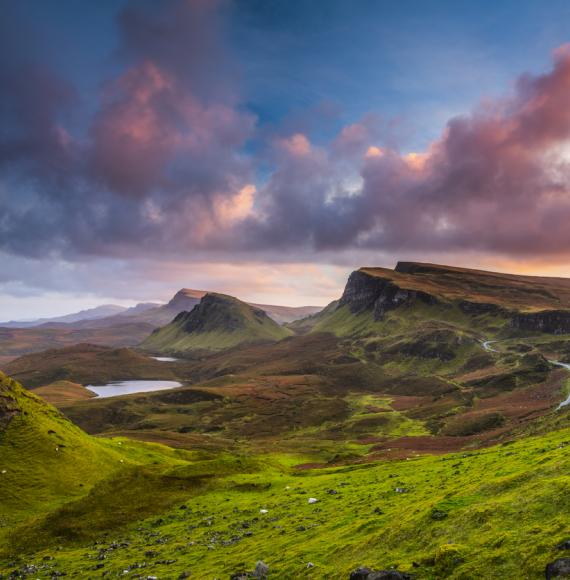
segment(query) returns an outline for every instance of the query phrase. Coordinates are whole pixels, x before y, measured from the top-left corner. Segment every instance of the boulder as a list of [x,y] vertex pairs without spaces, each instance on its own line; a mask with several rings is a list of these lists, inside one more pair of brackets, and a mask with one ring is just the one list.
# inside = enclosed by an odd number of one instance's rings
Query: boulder
[[350,575],[350,580],[410,580],[413,578],[409,574],[403,573],[396,570],[388,570],[374,571],[366,567],[360,567],[352,572]]
[[560,558],[546,565],[545,576],[546,580],[553,580],[566,578],[570,578],[570,558]]
[[269,573],[269,566],[268,566],[262,561],[258,561],[254,570],[253,575],[254,578],[265,579]]

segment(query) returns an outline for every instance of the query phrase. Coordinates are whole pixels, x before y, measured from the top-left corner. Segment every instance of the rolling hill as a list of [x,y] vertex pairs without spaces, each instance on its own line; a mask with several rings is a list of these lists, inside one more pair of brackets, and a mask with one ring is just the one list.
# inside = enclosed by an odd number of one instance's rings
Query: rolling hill
[[193,351],[213,352],[227,349],[245,343],[275,341],[288,337],[292,332],[278,324],[263,311],[237,299],[223,294],[207,293],[191,311],[179,313],[172,322],[156,330],[141,344],[141,348],[158,353],[183,353]]
[[67,381],[83,384],[101,384],[115,380],[146,379],[169,379],[174,378],[171,367],[132,349],[124,348],[115,349],[98,345],[81,343],[76,345],[59,349],[52,349],[22,356],[6,364],[5,368],[7,373],[30,389],[46,386],[56,382]]

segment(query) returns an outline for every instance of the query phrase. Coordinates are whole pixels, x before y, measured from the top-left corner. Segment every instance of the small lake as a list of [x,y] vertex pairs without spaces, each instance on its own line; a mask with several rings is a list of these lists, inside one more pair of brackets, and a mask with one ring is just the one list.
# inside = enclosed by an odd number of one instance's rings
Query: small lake
[[165,362],[175,362],[179,360],[179,358],[154,356],[150,358],[152,358],[158,361]]
[[176,388],[183,385],[177,381],[157,380],[128,380],[126,381],[118,381],[109,383],[105,385],[87,385],[86,388],[94,393],[100,398],[104,398],[137,393],[165,390]]

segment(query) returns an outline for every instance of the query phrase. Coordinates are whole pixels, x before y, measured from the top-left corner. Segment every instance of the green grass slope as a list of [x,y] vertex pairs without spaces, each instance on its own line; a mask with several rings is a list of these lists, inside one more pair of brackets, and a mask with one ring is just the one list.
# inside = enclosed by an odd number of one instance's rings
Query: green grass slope
[[[101,486],[87,498],[22,531],[25,539],[20,554],[0,559],[0,574],[30,566],[38,567],[34,577],[51,577],[54,567],[72,577],[119,576],[128,572],[161,578],[226,578],[234,573],[253,569],[259,559],[270,567],[270,578],[348,579],[349,572],[362,564],[378,570],[392,567],[412,573],[415,579],[542,578],[546,564],[568,553],[557,546],[570,539],[570,516],[566,508],[570,497],[569,428],[549,434],[474,452],[315,470],[299,470],[291,467],[296,458],[272,454],[252,458],[224,456],[171,470],[170,477],[177,483],[215,477],[215,485],[203,483],[179,492],[177,504],[110,535],[103,532],[90,534],[89,543],[59,536],[57,545],[45,545],[41,540],[47,525],[53,530],[76,529],[109,516],[107,512],[141,505],[137,495],[125,492],[126,482],[119,481],[112,489]],[[145,479],[127,482],[134,488],[145,489]],[[154,487],[157,504],[164,493]]]
[[208,293],[192,311],[179,314],[172,322],[152,333],[140,346],[145,350],[162,353],[182,353],[190,351],[221,351],[245,343],[280,340],[290,335],[291,331],[281,326],[274,321],[262,310],[251,306],[235,298],[220,294]]
[[194,462],[196,455],[157,445],[133,442],[126,439],[104,439],[89,436],[62,415],[57,410],[4,375],[0,373],[0,555],[24,553],[30,545],[43,547],[66,541],[86,541],[95,534],[121,528],[127,524],[167,508],[183,494],[197,485],[195,478],[179,477],[171,472]]

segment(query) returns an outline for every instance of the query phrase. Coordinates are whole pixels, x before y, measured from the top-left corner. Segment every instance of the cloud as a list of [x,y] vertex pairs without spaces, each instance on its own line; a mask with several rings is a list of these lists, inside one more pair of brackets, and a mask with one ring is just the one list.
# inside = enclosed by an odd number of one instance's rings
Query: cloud
[[[338,148],[323,149],[305,155],[285,155],[263,190],[269,210],[262,222],[247,225],[257,231],[255,245],[262,239],[282,247],[305,245],[320,249],[363,248],[395,252],[440,252],[448,255],[454,252],[476,251],[491,255],[531,256],[569,253],[570,231],[567,226],[570,214],[570,47],[555,50],[553,71],[540,76],[525,75],[518,79],[514,96],[493,102],[484,102],[470,114],[451,119],[441,137],[425,151],[404,154],[392,148],[371,143],[365,148],[357,170],[360,186],[348,187],[346,176],[351,174],[345,165],[338,172]],[[341,157],[350,158],[350,144],[361,151],[367,140],[357,139],[366,132],[357,126],[344,129],[336,140],[349,144],[341,150]]]
[[[9,255],[77,261],[88,259],[159,259],[166,254],[179,261],[199,253],[219,262],[246,261],[260,255],[281,261],[330,260],[331,254],[347,251],[397,255],[446,255],[474,252],[497,258],[566,256],[570,241],[570,180],[570,48],[561,46],[554,54],[553,69],[544,75],[522,75],[510,97],[481,103],[472,113],[451,119],[440,137],[424,151],[401,151],[395,146],[392,131],[372,113],[346,126],[325,143],[311,134],[311,123],[292,123],[271,131],[260,125],[241,98],[239,69],[227,40],[226,3],[217,1],[177,0],[170,2],[130,2],[118,17],[120,41],[114,57],[116,75],[103,81],[98,109],[80,128],[68,121],[78,100],[72,85],[30,50],[18,49],[18,34],[8,31],[0,40],[16,58],[0,58],[0,120],[4,129],[0,138],[0,249]],[[18,24],[4,18],[4,27],[18,29]],[[256,139],[255,155],[249,144]]]

